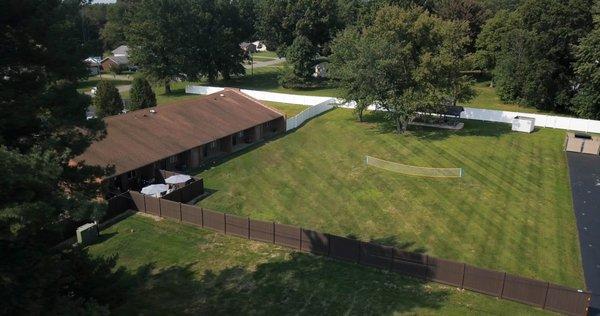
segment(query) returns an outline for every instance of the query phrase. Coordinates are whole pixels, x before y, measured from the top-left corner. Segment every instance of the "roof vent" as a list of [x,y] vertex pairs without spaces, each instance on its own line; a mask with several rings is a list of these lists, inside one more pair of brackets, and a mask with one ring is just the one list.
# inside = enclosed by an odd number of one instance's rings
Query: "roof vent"
[[156,114],[157,113],[155,109],[151,109],[150,112],[152,114]]
[[221,98],[222,97],[226,96],[224,94],[220,94]]

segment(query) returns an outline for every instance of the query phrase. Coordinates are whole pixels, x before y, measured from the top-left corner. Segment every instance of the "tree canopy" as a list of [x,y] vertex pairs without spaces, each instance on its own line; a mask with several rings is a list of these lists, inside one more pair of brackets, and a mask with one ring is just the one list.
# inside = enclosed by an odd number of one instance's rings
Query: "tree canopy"
[[164,84],[166,93],[170,93],[170,82],[177,78],[194,79],[205,76],[212,82],[220,75],[226,78],[232,75],[243,74],[242,53],[238,45],[242,41],[246,31],[242,29],[244,25],[237,6],[233,6],[224,0],[215,1],[205,0],[194,1],[190,0],[165,0],[151,1],[145,0],[137,4],[127,35],[127,41],[131,48],[130,59],[136,65],[151,79]]
[[261,36],[266,42],[268,46],[277,51],[280,56],[284,56],[288,46],[292,45],[294,39],[300,36],[304,36],[316,47],[324,54],[327,49],[327,44],[332,40],[336,33],[340,28],[340,21],[337,15],[337,2],[334,0],[264,0],[260,2],[260,16],[258,28]]
[[590,0],[547,1],[535,0],[526,0],[516,10],[509,13],[501,11],[485,25],[478,42],[483,62],[487,67],[493,67],[493,73],[498,92],[502,100],[521,103],[525,105],[545,110],[564,112],[570,108],[574,92],[573,88],[574,72],[572,63],[575,58],[574,48],[580,40],[591,28]]
[[152,107],[157,106],[156,97],[149,83],[145,78],[141,77],[137,77],[133,80],[130,92],[130,98],[131,103],[128,109],[130,110],[134,110]]
[[[100,219],[105,211],[105,204],[98,199],[103,190],[97,179],[107,175],[110,170],[73,163],[73,159],[84,151],[91,142],[102,137],[104,132],[103,122],[96,120],[86,120],[86,110],[90,101],[88,97],[77,92],[75,82],[86,75],[86,69],[82,61],[87,54],[79,22],[81,3],[76,1],[38,0],[4,1],[1,9],[0,57],[0,108],[4,114],[0,119],[0,165],[5,172],[0,181],[0,251],[2,258],[0,269],[0,295],[4,298],[0,308],[0,314],[43,314],[90,313],[104,314],[122,298],[118,275],[111,273],[115,259],[92,259],[78,248],[62,250],[53,247],[67,236],[73,236],[75,223]],[[95,284],[93,289],[84,284]]]
[[417,7],[406,9],[396,6],[387,6],[381,8],[377,13],[374,23],[363,30],[348,29],[337,38],[332,46],[331,69],[332,76],[340,81],[346,100],[355,100],[361,109],[371,103],[384,110],[386,115],[395,126],[397,132],[405,131],[418,112],[433,110],[442,106],[443,101],[447,99],[461,76],[459,66],[454,66],[455,58],[465,50],[468,43],[468,33],[464,24],[443,20],[428,13],[424,9]]
[[600,1],[596,1],[593,9],[595,26],[593,30],[582,39],[581,43],[577,46],[575,51],[576,61],[574,65],[574,69],[576,77],[576,87],[577,93],[573,101],[573,111],[580,117],[592,119],[600,119],[600,23]]
[[97,86],[97,89],[94,97],[93,98],[93,104],[96,111],[96,115],[101,118],[107,116],[119,114],[123,111],[123,102],[121,98],[120,94],[118,90],[112,82],[107,80],[101,80]]

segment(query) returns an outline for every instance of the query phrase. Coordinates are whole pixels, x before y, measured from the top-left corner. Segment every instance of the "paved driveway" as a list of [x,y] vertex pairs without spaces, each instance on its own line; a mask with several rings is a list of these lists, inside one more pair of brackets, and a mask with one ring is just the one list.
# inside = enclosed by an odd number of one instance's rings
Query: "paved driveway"
[[590,315],[600,315],[600,156],[567,152],[567,158],[569,167],[574,209],[578,227],[583,266],[587,288],[593,294]]
[[[286,61],[286,59],[284,58],[277,58],[272,60],[266,61],[258,61],[254,63],[254,69],[264,67],[276,65],[282,63]],[[249,69],[253,66],[251,65],[244,64],[245,69]]]

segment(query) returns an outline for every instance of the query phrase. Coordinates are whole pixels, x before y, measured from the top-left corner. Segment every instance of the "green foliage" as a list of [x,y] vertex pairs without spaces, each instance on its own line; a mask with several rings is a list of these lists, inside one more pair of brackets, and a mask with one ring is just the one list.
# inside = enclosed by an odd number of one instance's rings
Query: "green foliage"
[[82,37],[80,1],[23,0],[3,2],[0,17],[3,30],[0,37],[0,110],[4,113],[0,119],[0,166],[5,173],[0,181],[0,251],[3,260],[0,269],[0,294],[3,298],[0,315],[32,314],[104,313],[122,293],[113,286],[115,280],[111,271],[115,261],[90,260],[85,253],[77,250],[63,251],[52,248],[60,241],[74,234],[75,223],[102,218],[106,207],[96,199],[103,191],[97,179],[107,175],[108,170],[72,162],[93,142],[103,136],[104,128],[100,120],[86,120],[86,112],[90,99],[76,91],[76,81],[86,76],[87,71],[82,61],[86,56],[88,47]]
[[483,51],[480,55],[484,65],[493,68],[494,80],[498,87],[498,91],[503,101],[516,102],[539,109],[565,112],[570,108],[573,91],[574,72],[571,62],[574,57],[574,47],[591,28],[590,0],[549,1],[535,0],[527,0],[522,3],[516,11],[509,13],[502,11],[484,27],[478,45]]
[[93,98],[93,106],[95,107],[97,116],[101,118],[107,116],[119,114],[123,111],[123,102],[121,98],[120,94],[118,90],[111,81],[107,80],[101,80],[98,85],[96,92]]
[[346,100],[355,100],[361,109],[374,101],[379,108],[384,109],[389,120],[395,125],[397,132],[403,132],[419,111],[430,111],[441,107],[442,101],[449,96],[455,101],[468,98],[470,94],[465,92],[466,87],[465,79],[461,74],[466,64],[458,60],[463,59],[469,41],[466,24],[446,21],[431,15],[419,8],[403,9],[396,6],[380,8],[373,24],[361,32],[349,29],[334,41],[332,58],[332,76],[340,81],[344,91],[343,96]]
[[134,10],[134,5],[140,0],[118,0],[116,4],[110,5],[107,9],[107,20],[100,32],[100,35],[104,45],[105,49],[110,50],[114,49],[119,46],[127,43],[126,38],[126,34],[129,28]]
[[316,48],[306,36],[298,36],[291,45],[287,48],[286,57],[291,67],[286,69],[282,78],[281,77],[281,82],[284,87],[299,86],[310,81],[313,73],[313,66],[315,65],[316,55]]
[[574,68],[578,84],[578,90],[573,102],[573,111],[580,117],[591,119],[600,119],[600,28],[600,1],[595,1],[594,14],[595,27],[589,34],[585,36],[577,47],[575,53],[576,60]]
[[258,28],[260,34],[267,44],[270,49],[276,50],[280,56],[286,55],[286,48],[292,44],[295,38],[303,36],[309,39],[311,43],[318,47],[321,53],[327,53],[327,47],[329,43],[335,35],[336,31],[340,29],[340,23],[337,13],[337,0],[286,0],[282,1],[278,0],[263,0],[260,4],[260,16]]
[[137,77],[133,80],[130,92],[130,96],[131,102],[129,110],[134,110],[152,107],[157,106],[156,97],[148,81],[144,78],[140,77]]
[[470,40],[469,45],[469,49],[471,52],[475,51],[475,41],[482,27],[488,18],[489,18],[490,12],[479,0],[438,0],[433,3],[433,11],[442,18],[446,20],[457,21],[466,21],[468,24],[468,32]]
[[245,34],[244,25],[237,7],[224,0],[216,1],[204,0],[200,1],[182,0],[160,1],[141,1],[136,7],[127,37],[131,50],[130,60],[140,68],[150,78],[165,85],[166,94],[170,93],[170,82],[175,78],[185,77],[190,80],[205,76],[212,82],[221,74],[224,78],[245,73],[242,64],[242,52],[238,46]]

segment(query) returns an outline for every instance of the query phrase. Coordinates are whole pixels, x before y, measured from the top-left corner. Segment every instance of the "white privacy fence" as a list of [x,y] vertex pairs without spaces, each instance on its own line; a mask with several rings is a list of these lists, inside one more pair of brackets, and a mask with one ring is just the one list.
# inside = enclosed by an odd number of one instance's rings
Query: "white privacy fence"
[[293,117],[286,119],[286,131],[289,131],[293,129],[297,128],[301,125],[306,121],[318,115],[331,109],[335,106],[335,99],[331,98],[319,104],[310,107]]
[[224,90],[225,89],[220,87],[200,86],[194,86],[188,85],[185,90],[186,94],[195,94],[206,95],[220,92]]
[[[507,123],[512,123],[513,118],[517,116],[531,117],[535,119],[535,126],[585,132],[600,133],[600,121],[575,118],[528,113],[492,110],[464,107],[465,111],[461,114],[461,118],[466,119],[485,121]],[[348,102],[344,102],[340,99],[334,99],[325,97],[296,95],[253,90],[241,89],[240,91],[258,100],[285,103],[306,105],[312,107],[319,106],[325,103],[332,107],[336,105],[340,107],[353,109],[355,105],[354,101]],[[186,93],[199,94],[209,94],[223,91],[223,88],[217,87],[195,86],[186,86]],[[321,111],[314,110],[317,115],[329,109]],[[376,110],[375,106],[371,105],[367,109]],[[301,122],[295,126],[301,125]],[[303,111],[298,116],[302,115]]]
[[[310,106],[314,106],[330,100],[330,97],[309,96],[278,93],[245,89],[240,89],[241,92],[249,96],[258,100],[284,103],[305,105]],[[199,86],[192,86],[188,85],[186,88],[186,93],[191,94],[196,94],[205,95],[220,92],[225,89],[221,87]]]
[[513,118],[517,116],[530,117],[535,119],[535,126],[586,132],[600,133],[600,121],[591,120],[568,117],[553,116],[540,114],[526,113],[505,111],[491,110],[472,108],[465,107],[465,111],[461,114],[461,118],[506,123],[512,123]]
[[279,93],[260,91],[254,90],[241,89],[240,91],[256,99],[263,101],[279,102],[281,103],[298,104],[312,106],[318,105],[322,103],[330,101],[332,98],[328,97],[308,96],[298,95]]

